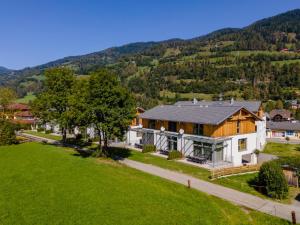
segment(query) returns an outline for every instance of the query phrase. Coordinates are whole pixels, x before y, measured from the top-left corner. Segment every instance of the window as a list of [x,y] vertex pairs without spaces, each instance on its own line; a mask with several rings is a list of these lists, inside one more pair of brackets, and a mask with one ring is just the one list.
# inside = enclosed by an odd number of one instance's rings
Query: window
[[168,131],[175,132],[177,132],[177,123],[175,122],[169,121],[168,124]]
[[238,142],[238,151],[246,151],[247,149],[247,139],[245,138],[241,139],[239,139]]
[[194,124],[193,133],[196,135],[203,135],[203,129],[204,131],[203,127],[203,124]]
[[237,134],[241,133],[240,132],[240,121],[238,119],[237,124]]
[[290,136],[294,136],[294,131],[290,130],[287,130],[286,133],[286,135]]
[[168,150],[171,151],[173,150],[177,150],[177,137],[172,137],[174,136],[170,137],[167,137],[168,143]]
[[148,128],[151,129],[155,129],[155,120],[149,120]]

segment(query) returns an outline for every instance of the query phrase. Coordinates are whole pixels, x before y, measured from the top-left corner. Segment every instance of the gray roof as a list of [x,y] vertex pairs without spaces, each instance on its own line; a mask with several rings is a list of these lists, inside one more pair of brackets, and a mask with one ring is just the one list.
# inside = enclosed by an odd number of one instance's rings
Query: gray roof
[[261,105],[261,101],[239,101],[233,100],[232,102],[230,101],[198,101],[194,103],[193,101],[179,101],[175,103],[175,105],[188,106],[197,106],[201,105],[206,106],[204,105],[213,106],[233,106],[242,107],[246,109],[251,112],[258,112]]
[[279,115],[286,119],[289,119],[291,116],[291,112],[285,109],[275,109],[273,110],[269,113],[270,117],[271,118],[272,118],[277,115]]
[[144,119],[162,120],[171,121],[186,122],[204,124],[210,124],[215,125],[219,124],[238,111],[244,107],[237,106],[207,106],[197,105],[199,106],[191,105],[187,105],[183,106],[179,105],[163,105],[152,108],[139,116]]
[[267,122],[266,127],[268,128],[266,129],[275,130],[289,130],[300,131],[300,122],[290,122],[287,121],[283,122]]

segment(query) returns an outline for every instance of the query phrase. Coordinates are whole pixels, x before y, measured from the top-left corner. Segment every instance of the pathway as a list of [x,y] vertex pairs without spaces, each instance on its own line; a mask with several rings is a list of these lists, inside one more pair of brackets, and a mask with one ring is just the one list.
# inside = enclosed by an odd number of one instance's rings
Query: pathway
[[191,188],[201,191],[206,193],[226,200],[238,205],[253,209],[258,211],[292,221],[291,220],[291,212],[295,211],[298,219],[300,219],[300,207],[292,205],[288,205],[260,198],[250,194],[248,194],[235,190],[218,185],[198,179],[188,175],[172,171],[155,166],[138,162],[128,159],[124,159],[119,161],[128,166],[136,169],[153,175],[158,176],[171,181],[185,185],[187,185],[188,180],[190,180]]

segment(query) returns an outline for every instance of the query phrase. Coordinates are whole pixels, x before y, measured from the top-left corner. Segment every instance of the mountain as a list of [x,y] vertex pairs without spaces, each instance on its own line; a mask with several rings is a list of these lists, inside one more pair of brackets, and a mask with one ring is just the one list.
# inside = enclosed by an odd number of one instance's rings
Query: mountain
[[[42,85],[43,71],[48,68],[63,66],[70,68],[78,75],[86,75],[100,68],[105,67],[115,71],[120,77],[123,83],[139,96],[144,96],[150,99],[167,101],[171,98],[184,96],[188,98],[195,96],[188,93],[197,93],[212,97],[222,93],[236,97],[266,99],[273,98],[298,97],[290,91],[292,86],[297,93],[299,79],[299,93],[300,91],[300,71],[297,66],[300,60],[300,55],[297,51],[300,47],[300,9],[295,9],[272,17],[260,20],[243,28],[224,28],[205,35],[185,40],[181,39],[173,39],[157,42],[139,42],[111,48],[105,50],[84,55],[67,57],[35,67],[14,71],[0,77],[0,83],[17,87],[21,95],[27,92],[39,92]],[[282,49],[289,49],[289,52],[281,52]],[[175,96],[175,92],[180,94]]]
[[13,70],[8,69],[4,67],[0,66],[0,75],[4,74],[8,74]]

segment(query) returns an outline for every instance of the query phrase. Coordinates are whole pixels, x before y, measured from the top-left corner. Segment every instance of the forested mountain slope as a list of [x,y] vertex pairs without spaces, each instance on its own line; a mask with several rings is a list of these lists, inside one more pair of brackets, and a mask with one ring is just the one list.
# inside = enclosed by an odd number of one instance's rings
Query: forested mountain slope
[[200,37],[187,40],[175,39],[159,42],[134,43],[81,56],[68,57],[36,67],[12,72],[7,76],[0,77],[0,82],[16,87],[21,96],[29,92],[38,93],[42,86],[44,69],[59,66],[64,66],[73,69],[77,75],[87,75],[91,72],[100,68],[105,67],[115,71],[123,82],[136,96],[142,106],[148,107],[160,101],[167,102],[175,99],[196,97],[204,99],[217,98],[221,92],[225,98],[234,97],[238,98],[267,100],[272,99],[286,99],[297,98],[300,90],[300,34],[300,8],[279,15],[258,21],[244,28],[225,28]]

